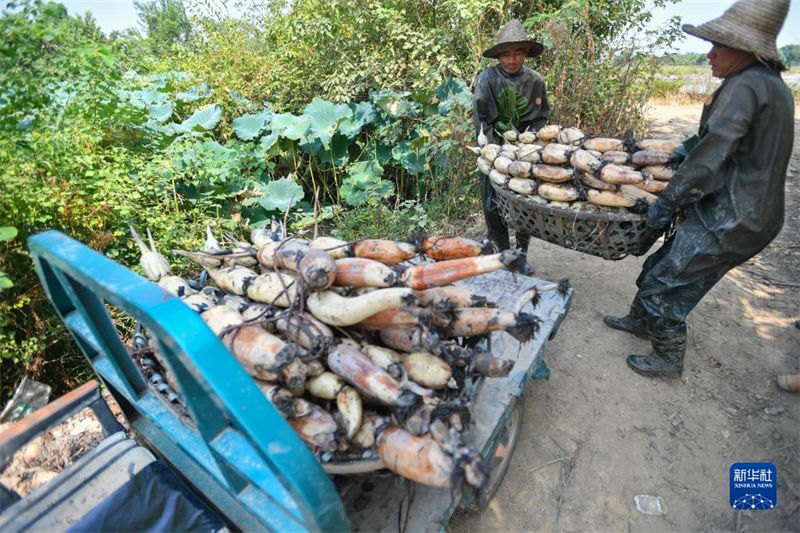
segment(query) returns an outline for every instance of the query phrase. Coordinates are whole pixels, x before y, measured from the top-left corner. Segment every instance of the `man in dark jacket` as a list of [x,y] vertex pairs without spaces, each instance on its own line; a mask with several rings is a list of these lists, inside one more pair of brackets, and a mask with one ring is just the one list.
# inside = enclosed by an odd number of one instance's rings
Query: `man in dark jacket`
[[[483,52],[483,56],[498,59],[498,64],[488,68],[479,75],[474,92],[474,122],[477,135],[484,134],[489,143],[504,144],[501,132],[514,127],[521,132],[527,130],[536,131],[546,124],[549,113],[549,108],[544,80],[538,72],[524,66],[524,58],[539,55],[543,49],[543,45],[528,37],[520,21],[513,19],[500,29],[495,45]],[[487,176],[482,175],[481,180],[484,210],[489,236],[501,251],[510,247],[508,227],[496,208],[494,191]],[[518,233],[516,246],[525,250],[530,236]]]
[[698,134],[686,141],[673,157],[679,165],[672,180],[648,211],[647,225],[657,231],[666,227],[677,210],[682,210],[686,217],[672,238],[646,260],[636,282],[639,289],[627,316],[605,316],[605,324],[650,340],[654,351],[648,355],[630,355],[626,362],[635,371],[644,375],[680,375],[687,343],[685,318],[701,299],[727,272],[755,255],[774,239],[782,227],[784,216],[784,184],[793,142],[794,99],[779,75],[785,68],[779,61],[776,38],[789,9],[789,0],[739,0],[720,17],[700,26],[683,25],[685,32],[711,42],[713,46],[708,55],[714,76],[724,80],[703,108]]

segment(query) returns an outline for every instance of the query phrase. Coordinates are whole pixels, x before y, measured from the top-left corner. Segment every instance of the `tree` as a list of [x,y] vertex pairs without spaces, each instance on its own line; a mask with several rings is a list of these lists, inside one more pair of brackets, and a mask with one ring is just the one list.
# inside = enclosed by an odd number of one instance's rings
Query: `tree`
[[510,16],[522,19],[545,19],[557,12],[566,13],[587,7],[589,16],[589,28],[596,38],[603,40],[612,39],[623,33],[632,29],[641,30],[651,21],[653,8],[662,7],[678,0],[594,0],[588,3],[577,0],[529,0],[525,2],[514,2],[509,8]]
[[154,53],[164,52],[174,45],[187,43],[192,34],[192,24],[188,17],[182,0],[135,0],[134,5],[139,15],[140,23],[146,31],[147,38]]
[[800,44],[793,44],[784,46],[779,49],[779,53],[783,56],[784,61],[787,66],[800,65]]

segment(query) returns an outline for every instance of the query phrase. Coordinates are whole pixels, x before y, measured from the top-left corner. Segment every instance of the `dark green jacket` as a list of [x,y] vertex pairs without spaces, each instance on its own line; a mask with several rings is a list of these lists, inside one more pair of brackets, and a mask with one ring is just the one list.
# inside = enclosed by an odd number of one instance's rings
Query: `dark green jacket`
[[757,63],[725,79],[703,109],[696,143],[661,196],[686,209],[688,217],[697,216],[701,224],[718,239],[722,248],[733,258],[749,258],[756,254],[776,236],[782,227],[784,218],[784,190],[786,173],[792,150],[794,126],[794,104],[790,91],[777,73]]
[[495,126],[500,114],[497,104],[498,95],[505,89],[511,87],[519,94],[528,100],[527,106],[520,115],[518,128],[520,132],[528,128],[532,131],[536,131],[546,124],[549,113],[549,107],[544,80],[538,72],[524,66],[517,73],[510,75],[498,64],[484,70],[479,76],[474,89],[474,122],[477,135],[483,123],[483,129],[490,142],[495,142],[493,134]]

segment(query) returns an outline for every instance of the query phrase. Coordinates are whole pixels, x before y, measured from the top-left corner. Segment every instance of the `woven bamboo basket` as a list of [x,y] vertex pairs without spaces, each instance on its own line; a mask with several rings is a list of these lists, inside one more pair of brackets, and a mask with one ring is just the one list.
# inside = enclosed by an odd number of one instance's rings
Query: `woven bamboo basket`
[[496,184],[491,183],[496,192],[496,200],[501,214],[510,228],[557,245],[610,260],[618,260],[630,255],[642,255],[648,251],[660,236],[662,232],[654,232],[645,225],[646,218],[645,214],[582,211],[550,207],[536,203],[528,198]]

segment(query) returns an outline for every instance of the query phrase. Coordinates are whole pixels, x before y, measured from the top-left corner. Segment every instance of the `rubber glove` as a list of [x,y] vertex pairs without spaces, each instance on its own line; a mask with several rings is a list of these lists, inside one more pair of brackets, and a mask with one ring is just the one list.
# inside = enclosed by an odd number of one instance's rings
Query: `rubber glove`
[[673,217],[676,207],[672,202],[661,196],[659,196],[655,202],[650,206],[647,212],[646,224],[650,229],[659,230],[665,228],[669,224]]

